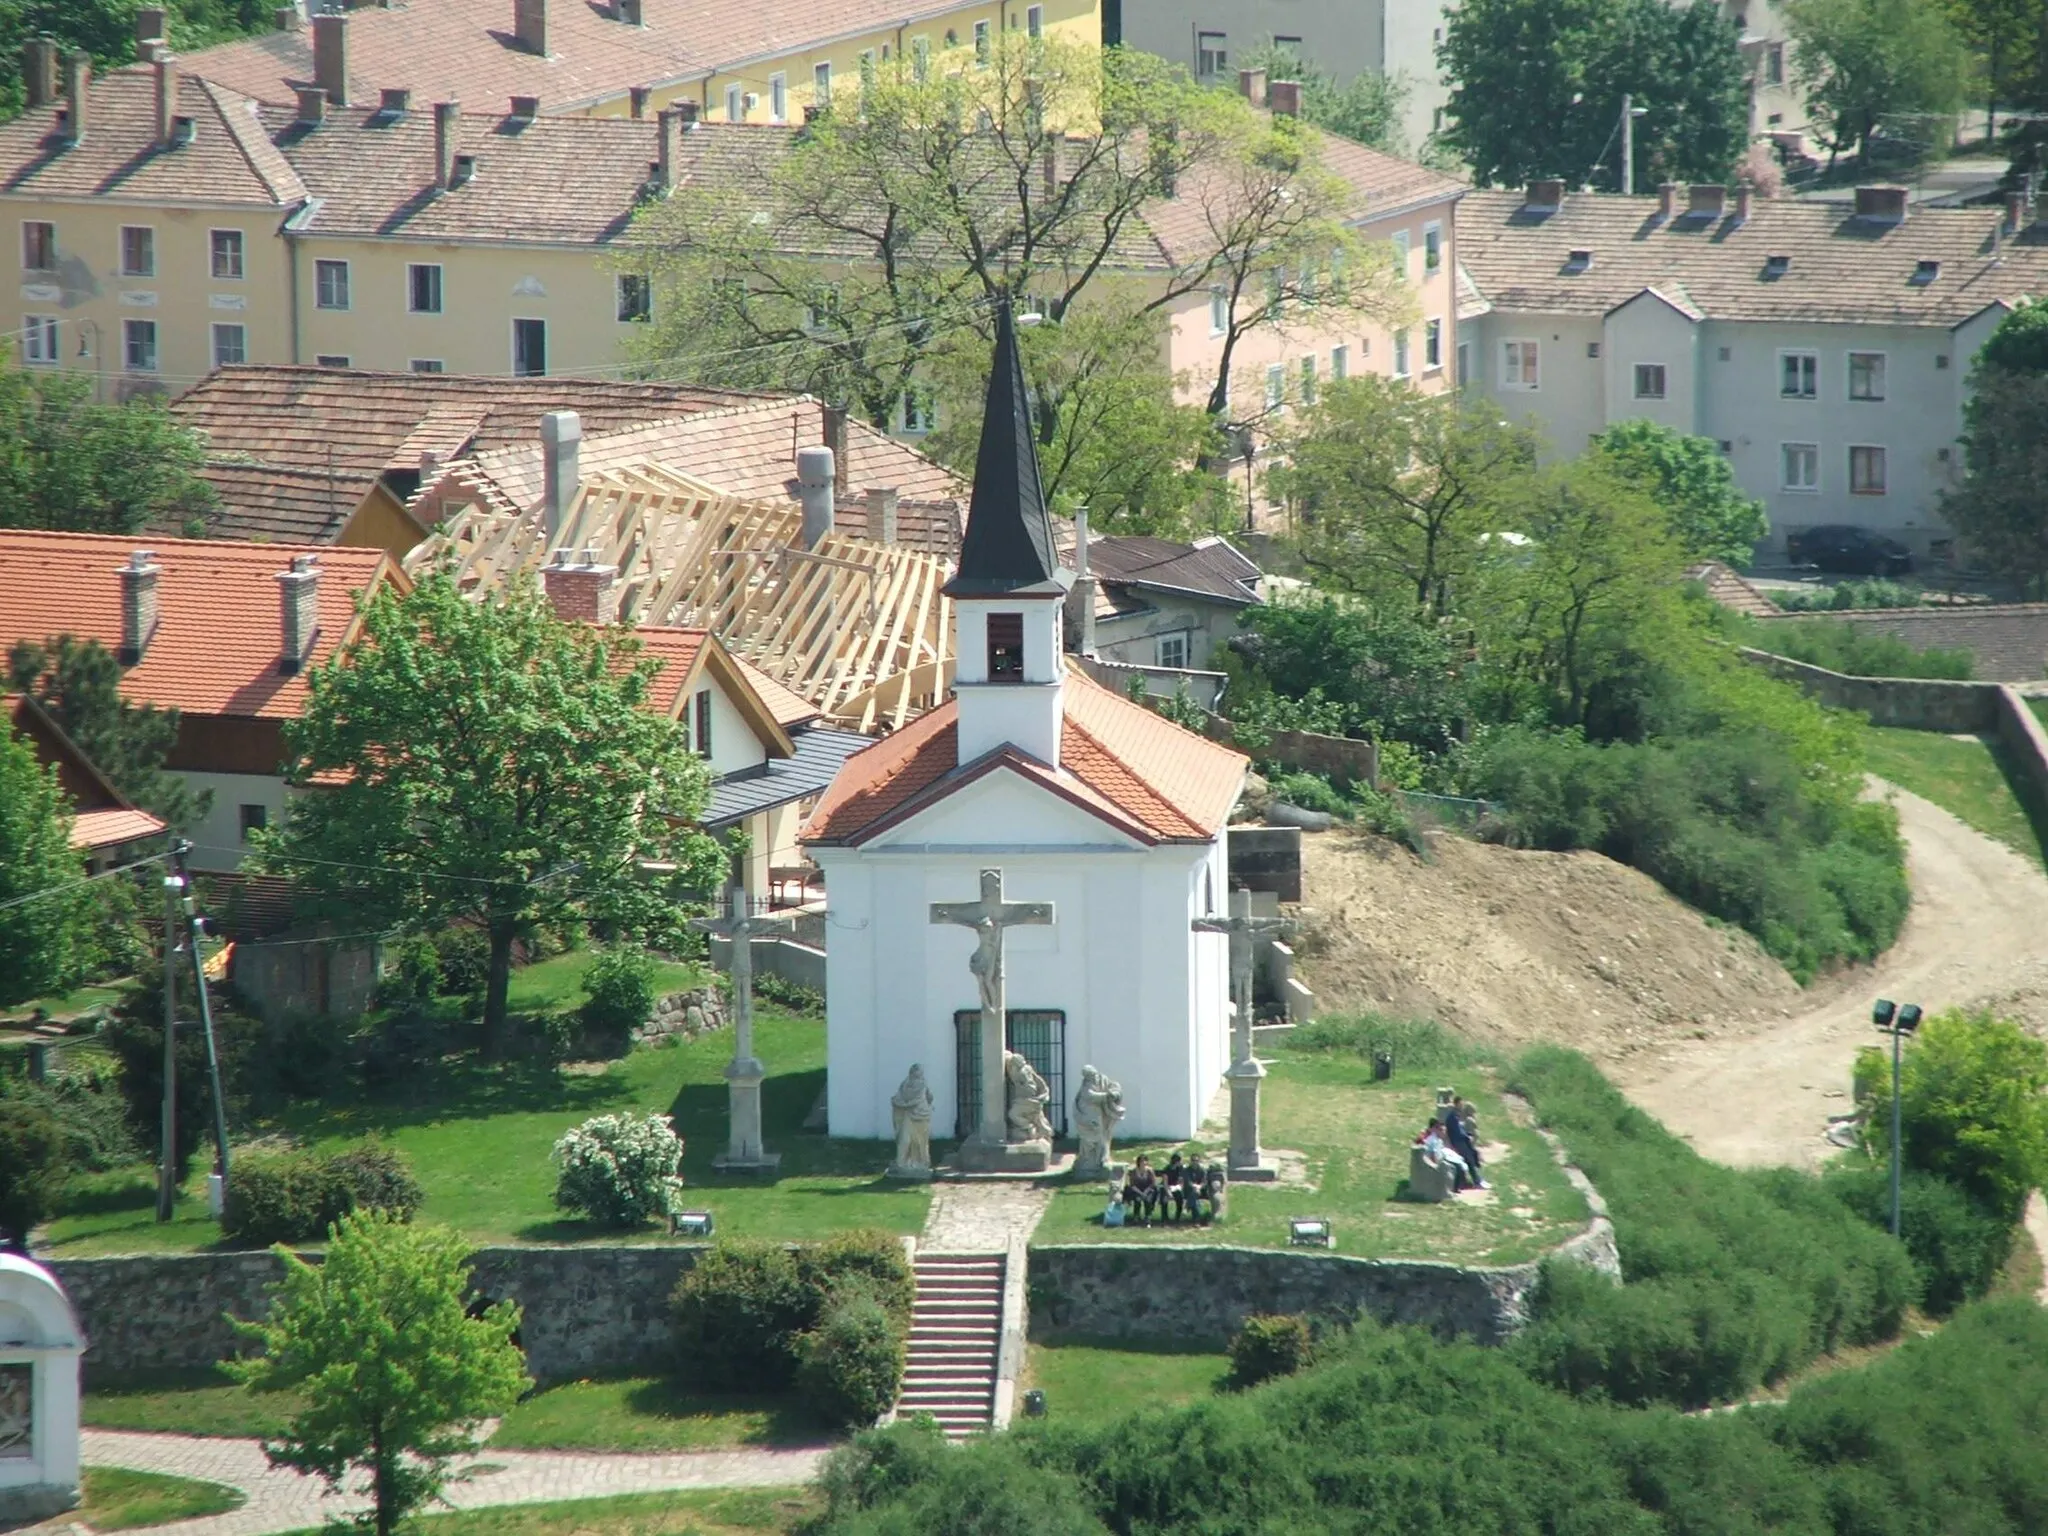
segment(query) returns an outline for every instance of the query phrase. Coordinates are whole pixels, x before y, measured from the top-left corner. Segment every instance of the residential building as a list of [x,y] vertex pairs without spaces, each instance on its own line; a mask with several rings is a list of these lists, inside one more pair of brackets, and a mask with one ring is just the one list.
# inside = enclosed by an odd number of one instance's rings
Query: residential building
[[1110,662],[1176,671],[1215,671],[1216,652],[1236,634],[1245,611],[1261,601],[1262,570],[1226,539],[1212,536],[1185,543],[1144,536],[1094,536],[1089,539],[1085,566],[1076,555],[1072,561],[1093,588],[1092,645],[1078,642],[1071,619],[1068,630],[1078,649]]
[[[549,410],[571,409],[599,433],[757,399],[755,395],[679,384],[603,379],[530,379],[246,364],[217,370],[171,401],[172,417],[203,435],[208,455],[200,471],[216,491],[220,505],[202,519],[204,536],[298,544],[379,547],[401,557],[428,532],[404,505],[442,465],[525,442],[538,453],[540,415]],[[158,537],[186,532],[182,525],[149,530]]]
[[523,97],[547,115],[637,117],[686,101],[708,119],[801,122],[802,108],[828,98],[834,81],[858,81],[867,69],[951,54],[964,64],[989,33],[1026,32],[1099,42],[1102,30],[1096,0],[933,0],[929,3],[839,0],[828,7],[796,0],[438,0],[430,4],[361,5],[306,17],[293,6],[279,9],[280,31],[203,50],[189,59],[195,71],[259,102],[292,104],[300,87],[322,87],[333,106],[374,104],[383,88],[406,87],[422,99],[487,101]]
[[159,818],[134,806],[36,700],[23,694],[0,694],[0,730],[9,728],[28,744],[42,765],[56,768],[60,787],[73,809],[69,843],[82,856],[87,873],[96,873],[121,862],[124,849],[162,834],[166,828]]
[[[946,589],[955,609],[957,673],[954,697],[849,760],[805,827],[802,839],[826,877],[832,925],[827,951],[827,1112],[831,1135],[873,1138],[891,1134],[890,1096],[913,1063],[922,1065],[933,1094],[933,1133],[967,1137],[989,1123],[980,1112],[1004,1088],[987,1069],[974,934],[934,920],[934,903],[973,901],[1000,865],[1000,900],[1050,903],[1047,922],[1002,933],[1009,978],[1001,1043],[1025,1057],[1050,1086],[1052,1129],[1060,1135],[1084,1066],[1095,1066],[1122,1084],[1126,1136],[1181,1140],[1197,1132],[1227,1064],[1228,945],[1192,926],[1229,900],[1225,824],[1243,784],[1248,761],[1071,670],[1059,632],[1071,572],[1059,562],[1042,488],[1008,310],[1000,319],[976,483],[958,570]],[[979,1135],[961,1155],[984,1166],[1012,1155]]]
[[247,854],[249,833],[280,822],[291,794],[282,775],[284,722],[297,716],[307,697],[307,675],[352,640],[360,624],[356,599],[389,583],[403,591],[410,583],[387,552],[370,548],[323,548],[190,540],[141,541],[119,536],[0,530],[0,652],[23,640],[42,643],[62,634],[98,641],[121,660],[123,697],[179,712],[178,732],[165,764],[212,803],[190,836],[196,870],[233,870]]
[[1954,553],[1938,500],[1961,479],[1959,438],[1972,358],[2010,304],[2048,284],[2048,233],[2017,201],[2005,208],[1908,208],[1904,188],[1860,187],[1853,205],[1752,199],[1744,188],[1666,186],[1653,198],[1571,193],[1553,180],[1519,191],[1474,191],[1460,207],[1462,379],[1510,414],[1539,426],[1555,453],[1573,454],[1610,423],[1643,416],[1719,442],[1743,490],[1766,503],[1772,527],[1766,551],[1781,551],[1787,532],[1841,522],[1876,529],[1937,560]]

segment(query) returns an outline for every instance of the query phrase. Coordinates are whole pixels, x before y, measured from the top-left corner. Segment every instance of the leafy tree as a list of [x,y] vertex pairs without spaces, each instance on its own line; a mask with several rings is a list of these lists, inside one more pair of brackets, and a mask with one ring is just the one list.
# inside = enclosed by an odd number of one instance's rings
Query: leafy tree
[[521,1316],[515,1302],[499,1302],[473,1318],[468,1313],[467,1243],[454,1230],[405,1225],[382,1212],[362,1210],[335,1224],[323,1263],[311,1266],[283,1247],[276,1250],[286,1269],[280,1295],[264,1322],[237,1322],[238,1331],[263,1347],[259,1357],[223,1362],[223,1368],[241,1384],[259,1390],[292,1389],[302,1404],[280,1436],[264,1445],[271,1464],[318,1476],[338,1491],[357,1470],[367,1474],[374,1505],[357,1524],[385,1536],[439,1493],[453,1457],[473,1449],[475,1429],[483,1420],[511,1409],[525,1384],[524,1361],[513,1339]]
[[164,819],[173,829],[190,829],[204,816],[211,802],[211,792],[195,794],[181,776],[165,771],[162,766],[178,735],[179,711],[135,704],[121,697],[119,661],[96,640],[79,641],[65,633],[44,645],[19,641],[8,657],[9,687],[32,696],[126,798]]
[[1989,566],[2007,571],[2038,588],[2048,579],[2048,433],[2048,301],[2022,302],[1998,324],[1973,364],[1964,416],[1965,479],[1961,488],[1943,497],[1942,513],[1974,553]]
[[1437,617],[1451,610],[1453,585],[1477,567],[1485,536],[1499,526],[1492,511],[1506,483],[1530,470],[1537,450],[1534,434],[1503,422],[1497,410],[1467,403],[1456,394],[1424,395],[1402,382],[1367,376],[1330,384],[1314,407],[1302,412],[1284,447],[1289,461],[1270,475],[1272,491],[1299,510],[1299,549],[1308,568],[1342,591],[1366,596],[1403,597]]
[[1598,436],[1595,444],[1616,471],[1662,506],[1684,551],[1689,557],[1718,559],[1733,565],[1747,565],[1768,531],[1768,517],[1762,502],[1744,495],[1736,483],[1729,462],[1712,439],[1687,434],[1640,417],[1614,424]]
[[[22,57],[23,45],[31,38],[49,34],[65,50],[82,48],[92,54],[96,71],[136,62],[134,0],[0,0],[0,57],[14,62]],[[275,9],[265,0],[165,0],[170,43],[178,51],[187,51],[242,35],[271,29]],[[0,121],[12,119],[23,109],[26,94],[19,74],[10,69],[0,80]]]
[[25,1244],[33,1228],[53,1214],[69,1170],[63,1127],[43,1104],[28,1098],[0,1097],[0,1234]]
[[1403,601],[1384,607],[1327,596],[1273,600],[1247,613],[1244,633],[1232,646],[1252,667],[1251,689],[1233,689],[1230,702],[1234,724],[1245,714],[1246,695],[1264,687],[1287,699],[1324,701],[1335,713],[1333,734],[1362,733],[1407,742],[1434,751],[1447,747],[1465,713],[1452,642],[1443,625],[1419,615]]
[[212,488],[195,474],[205,455],[199,437],[170,418],[161,402],[144,397],[117,406],[92,403],[92,381],[75,371],[26,370],[0,355],[0,526],[80,532],[131,533],[154,521],[181,524],[215,505]]
[[1959,38],[1942,9],[1923,0],[1789,0],[1784,9],[1792,40],[1794,76],[1805,89],[1817,122],[1825,122],[1831,163],[1844,151],[1866,153],[1883,120],[1894,117],[1916,120],[1914,137],[1932,137],[1925,120],[1950,117],[1962,104],[1968,75],[1967,60]]
[[[1983,1010],[1952,1009],[1926,1020],[1903,1054],[1900,1073],[1902,1162],[1957,1184],[2010,1222],[2017,1221],[2030,1191],[2048,1183],[2048,1045],[2026,1033],[2017,1023]],[[1857,1064],[1858,1097],[1866,1102],[1874,1150],[1889,1155],[1889,1062],[1867,1060],[1882,1054],[1872,1047]]]
[[1746,145],[1749,107],[1747,76],[1732,21],[1710,0],[1675,6],[1662,0],[1469,0],[1449,14],[1438,60],[1452,83],[1443,142],[1463,157],[1481,185],[1518,185],[1537,177],[1560,176],[1573,185],[1611,166],[1609,187],[1620,187],[1617,126],[1624,93],[1645,109],[1634,130],[1636,182],[1724,179]]
[[1238,55],[1240,68],[1265,70],[1270,80],[1293,80],[1302,86],[1301,113],[1313,126],[1388,153],[1402,154],[1401,116],[1413,86],[1404,76],[1367,69],[1346,82],[1314,65],[1293,48],[1270,42]]
[[513,941],[544,926],[596,920],[637,935],[664,934],[678,925],[682,903],[715,889],[726,863],[719,845],[694,826],[708,796],[707,766],[690,751],[680,725],[646,708],[652,665],[629,634],[561,621],[529,582],[492,604],[470,602],[439,572],[403,596],[387,586],[365,603],[362,640],[313,674],[305,711],[285,728],[289,777],[324,787],[298,801],[288,824],[267,834],[258,857],[274,871],[320,870],[315,903],[362,921],[432,931],[462,919],[482,927],[491,941],[483,1023],[491,1050],[502,1048]]
[[1980,82],[1983,87],[1987,118],[1986,138],[1996,139],[1999,132],[1998,107],[2015,102],[2040,76],[2043,50],[2048,50],[2048,9],[2041,0],[1949,0],[1946,10],[1953,27],[1981,63]]
[[82,878],[84,864],[68,840],[74,811],[60,788],[56,767],[44,768],[28,741],[7,726],[0,738],[0,1006],[7,1006],[62,989],[77,977],[80,957],[91,950],[90,926],[96,909],[87,888],[57,889]]

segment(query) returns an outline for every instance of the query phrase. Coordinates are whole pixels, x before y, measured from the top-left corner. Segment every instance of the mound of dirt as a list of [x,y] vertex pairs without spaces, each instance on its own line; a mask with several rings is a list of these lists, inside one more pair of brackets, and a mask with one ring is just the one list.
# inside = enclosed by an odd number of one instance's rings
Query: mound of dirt
[[1789,1015],[1802,999],[1797,983],[1746,932],[1714,925],[1641,873],[1596,854],[1525,852],[1438,834],[1428,863],[1400,844],[1342,828],[1303,838],[1305,915],[1297,973],[1325,1011],[1373,1011],[1435,1019],[1470,1037],[1509,1046],[1539,1040],[1568,1045],[1611,1061],[1687,1038],[1707,1038]]

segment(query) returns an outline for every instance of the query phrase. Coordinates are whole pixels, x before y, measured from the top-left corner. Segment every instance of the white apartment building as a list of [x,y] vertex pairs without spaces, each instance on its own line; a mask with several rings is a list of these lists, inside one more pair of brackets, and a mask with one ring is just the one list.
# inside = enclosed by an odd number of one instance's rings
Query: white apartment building
[[1664,188],[1654,198],[1565,193],[1561,181],[1538,181],[1525,190],[1474,191],[1459,206],[1460,382],[1541,429],[1554,453],[1573,454],[1610,423],[1643,416],[1719,442],[1744,490],[1766,503],[1772,524],[1766,551],[1781,551],[1788,531],[1839,522],[1874,528],[1937,560],[1953,552],[1938,510],[1940,493],[1959,482],[1961,416],[1972,358],[2015,299],[2048,289],[2048,231],[2020,206],[1908,210],[1904,188],[1860,187],[1852,204],[1756,200],[1718,185]]

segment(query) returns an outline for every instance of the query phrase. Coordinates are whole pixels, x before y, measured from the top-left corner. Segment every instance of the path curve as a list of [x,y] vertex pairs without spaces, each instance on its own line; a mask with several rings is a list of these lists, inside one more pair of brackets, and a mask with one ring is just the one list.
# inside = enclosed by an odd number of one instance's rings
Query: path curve
[[1786,1164],[1815,1168],[1831,1150],[1823,1135],[1828,1115],[1849,1112],[1850,1069],[1857,1047],[1882,1041],[1870,1023],[1870,1006],[1877,997],[1921,1004],[1928,1012],[1998,997],[2031,978],[2037,986],[2048,963],[2048,880],[2039,867],[1917,795],[1885,785],[1898,809],[1915,901],[1899,942],[1876,963],[1816,984],[1801,1010],[1745,1033],[1691,1042],[1616,1066],[1612,1074],[1631,1099],[1713,1160],[1736,1165]]
[[[447,1502],[460,1509],[705,1488],[796,1486],[812,1480],[828,1450],[755,1448],[667,1454],[495,1451],[488,1448],[460,1463],[471,1476],[446,1488]],[[85,1465],[121,1467],[222,1483],[243,1490],[247,1502],[232,1512],[155,1527],[153,1536],[268,1536],[315,1527],[363,1503],[356,1497],[328,1497],[319,1479],[270,1466],[258,1440],[85,1429],[82,1438]]]

